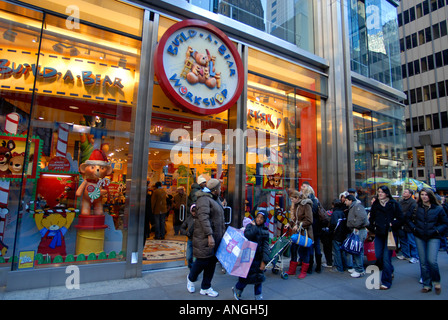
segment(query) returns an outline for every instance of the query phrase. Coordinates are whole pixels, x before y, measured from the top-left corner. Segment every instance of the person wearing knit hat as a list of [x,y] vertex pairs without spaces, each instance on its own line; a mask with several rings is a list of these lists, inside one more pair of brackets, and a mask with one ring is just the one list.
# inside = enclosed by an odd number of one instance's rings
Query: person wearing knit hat
[[193,244],[193,253],[196,258],[187,278],[187,290],[191,293],[195,292],[195,287],[194,282],[197,281],[199,275],[203,272],[200,294],[212,297],[218,296],[218,293],[211,286],[211,282],[213,278],[217,261],[215,254],[218,247],[224,235],[226,228],[224,218],[224,209],[219,197],[221,190],[221,184],[219,180],[215,179],[210,179],[207,183],[207,187],[200,191],[196,192],[197,198],[196,204],[197,216],[194,223]]
[[220,181],[217,179],[211,179],[206,183],[206,187],[212,192],[216,190],[220,185]]
[[197,178],[197,182],[201,189],[203,189],[206,185],[207,180],[201,175]]

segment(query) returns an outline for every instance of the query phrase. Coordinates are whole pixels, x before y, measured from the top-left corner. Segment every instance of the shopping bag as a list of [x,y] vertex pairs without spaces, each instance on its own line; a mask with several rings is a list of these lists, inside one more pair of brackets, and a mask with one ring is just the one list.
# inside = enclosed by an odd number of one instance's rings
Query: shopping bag
[[[303,247],[311,247],[311,246],[313,243],[312,239],[308,237],[308,235],[307,230],[302,227],[302,223],[300,223],[297,233],[292,235],[291,237],[291,241],[296,244]],[[302,236],[301,231],[303,230],[304,232],[303,231],[304,234]]]
[[389,230],[388,235],[387,242],[387,246],[389,250],[396,250],[397,248],[394,236],[392,230]]
[[363,244],[360,240],[359,235],[357,231],[354,231],[350,234],[349,234],[347,238],[343,241],[341,249],[353,255],[360,255],[363,251]]
[[228,274],[239,277],[246,278],[254,258],[257,247],[257,243],[247,240],[244,236],[243,231],[229,226],[226,231],[216,253],[216,256]]

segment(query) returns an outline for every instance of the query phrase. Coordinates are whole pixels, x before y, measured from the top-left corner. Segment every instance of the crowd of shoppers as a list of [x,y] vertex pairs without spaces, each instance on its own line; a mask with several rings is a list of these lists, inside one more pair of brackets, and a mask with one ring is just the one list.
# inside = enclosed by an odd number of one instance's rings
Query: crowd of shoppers
[[[424,188],[416,192],[404,188],[400,199],[394,199],[389,188],[385,186],[378,187],[370,203],[370,207],[366,207],[357,197],[356,191],[352,189],[343,192],[332,203],[326,215],[327,219],[323,218],[319,209],[321,205],[310,185],[305,182],[299,189],[288,192],[291,204],[288,222],[285,227],[292,233],[306,234],[313,242],[310,248],[291,242],[289,249],[290,261],[286,274],[302,279],[313,272],[320,273],[323,267],[328,267],[330,272],[349,272],[351,277],[356,278],[365,276],[363,249],[360,254],[347,251],[344,247],[350,235],[355,233],[358,243],[374,242],[375,264],[381,271],[381,290],[391,289],[394,277],[393,254],[399,259],[420,265],[420,282],[423,286],[420,292],[427,293],[433,290],[437,294],[441,294],[440,275],[437,259],[440,250],[447,250],[448,220],[448,205],[444,197],[440,197],[429,188]],[[180,190],[174,204],[188,202],[188,214],[183,226],[179,228],[185,231],[188,237],[188,265],[191,271],[187,277],[187,290],[191,293],[195,292],[195,283],[202,272],[201,294],[214,297],[219,294],[211,286],[217,260],[215,254],[226,228],[224,221],[224,208],[220,194],[220,181],[215,179],[206,180],[200,177],[186,200],[185,190]],[[240,299],[244,289],[248,284],[254,284],[255,297],[261,300],[261,284],[265,279],[263,273],[269,260],[268,230],[265,225],[267,214],[259,211],[245,229],[244,234],[246,238],[257,243],[259,247],[247,278],[239,278],[232,290],[236,299]],[[150,197],[152,210],[155,217],[156,238],[163,238],[165,231],[162,223],[156,223],[164,218],[166,208],[161,200],[166,198],[160,185],[156,184],[156,188]],[[322,261],[321,244],[326,260]]]

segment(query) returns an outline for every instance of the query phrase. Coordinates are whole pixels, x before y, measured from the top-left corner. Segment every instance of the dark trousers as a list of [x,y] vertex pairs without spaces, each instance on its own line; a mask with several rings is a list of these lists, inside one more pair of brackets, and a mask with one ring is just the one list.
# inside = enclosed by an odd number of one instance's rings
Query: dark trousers
[[162,239],[164,238],[166,233],[165,228],[165,226],[166,214],[164,213],[160,214],[156,214],[154,215],[155,221],[155,239]]
[[217,261],[216,257],[215,256],[208,258],[198,258],[194,261],[189,273],[188,277],[191,282],[195,282],[202,271],[203,273],[203,277],[201,285],[201,289],[206,290],[210,288],[211,284],[214,274]]

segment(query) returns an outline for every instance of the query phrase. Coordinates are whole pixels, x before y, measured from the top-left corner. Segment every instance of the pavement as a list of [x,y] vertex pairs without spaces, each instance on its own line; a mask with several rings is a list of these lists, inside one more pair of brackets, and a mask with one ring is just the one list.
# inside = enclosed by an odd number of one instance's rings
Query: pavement
[[[440,251],[438,257],[439,267],[442,279],[442,293],[438,296],[433,291],[425,294],[420,292],[421,287],[419,283],[420,267],[419,263],[412,264],[405,260],[392,259],[395,269],[393,285],[389,290],[368,289],[372,286],[375,273],[368,274],[360,278],[351,278],[349,272],[339,273],[330,272],[327,267],[319,274],[314,272],[301,281],[295,276],[290,276],[288,280],[283,280],[279,274],[274,274],[271,269],[266,271],[266,280],[263,284],[263,296],[265,300],[431,300],[448,300],[448,256],[446,252]],[[237,278],[228,274],[223,273],[218,263],[212,283],[212,287],[219,292],[219,296],[215,298],[199,295],[201,275],[196,284],[196,292],[191,294],[186,290],[186,279],[189,269],[185,267],[144,272],[140,278],[121,279],[93,283],[81,284],[79,289],[68,289],[64,286],[52,287],[8,292],[5,288],[0,288],[0,300],[166,300],[197,301],[204,304],[208,301],[227,300],[234,300],[231,288],[235,285]],[[248,301],[254,301],[253,286],[249,285],[244,292],[242,298]],[[285,269],[288,262],[285,258],[284,263]]]

